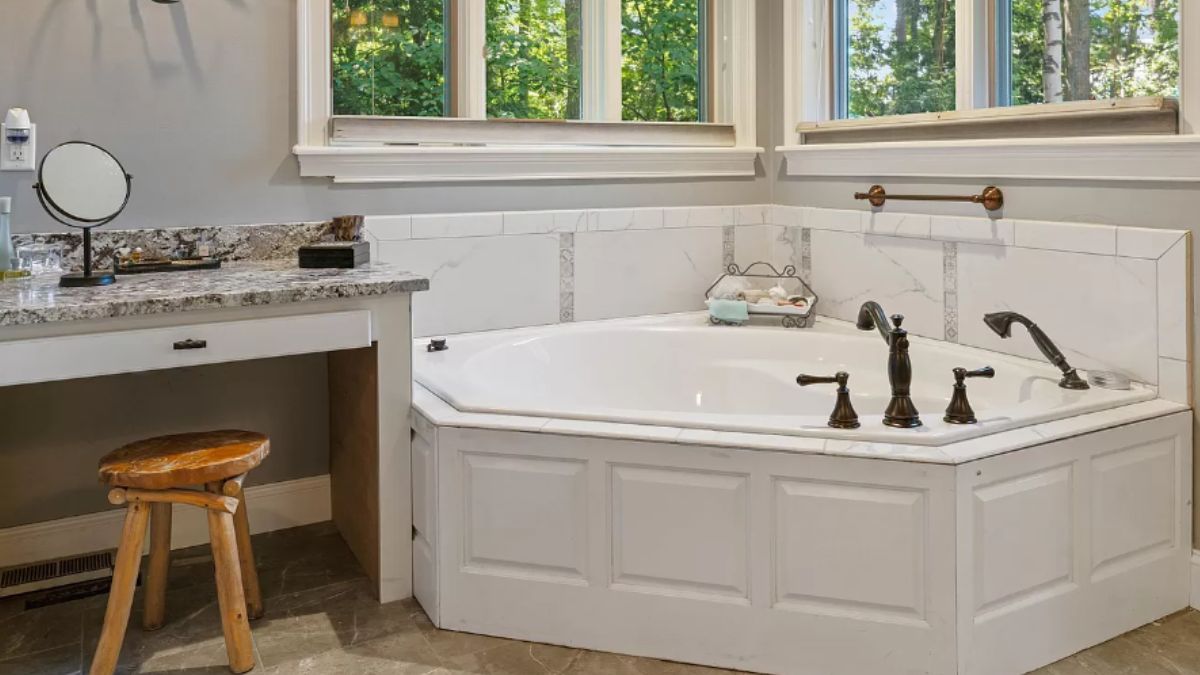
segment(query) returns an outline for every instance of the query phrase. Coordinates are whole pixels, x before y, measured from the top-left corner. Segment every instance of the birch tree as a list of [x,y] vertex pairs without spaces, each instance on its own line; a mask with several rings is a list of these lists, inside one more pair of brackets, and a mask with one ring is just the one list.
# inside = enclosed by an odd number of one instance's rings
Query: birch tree
[[1042,16],[1044,32],[1043,75],[1044,101],[1048,103],[1063,102],[1063,93],[1062,65],[1063,61],[1063,27],[1062,0],[1042,0]]

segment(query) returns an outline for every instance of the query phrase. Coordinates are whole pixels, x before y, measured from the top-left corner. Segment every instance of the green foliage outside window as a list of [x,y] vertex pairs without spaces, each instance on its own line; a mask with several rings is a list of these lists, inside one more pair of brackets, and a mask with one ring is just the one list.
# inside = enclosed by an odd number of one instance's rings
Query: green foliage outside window
[[333,110],[335,114],[397,116],[441,116],[445,114],[445,82],[444,13],[442,0],[331,0],[332,74]]
[[[1177,96],[1179,79],[1178,0],[1060,0],[1062,12],[1072,12],[1071,3],[1083,3],[1090,18],[1086,31],[1073,30],[1069,22],[1064,27],[1065,59],[1065,100],[1109,99],[1149,95]],[[1042,14],[1042,0],[1012,0],[1012,104],[1045,103],[1043,89],[1043,58],[1045,33]],[[1071,62],[1072,54],[1087,54],[1089,63],[1077,71]],[[1072,82],[1072,72],[1088,72],[1087,78],[1075,77],[1083,82]]]
[[847,0],[849,7],[848,101],[850,118],[951,110],[955,108],[955,23],[954,0]]
[[490,117],[526,119],[578,119],[580,115],[581,53],[580,26],[580,0],[487,0],[486,42],[487,46],[487,110]]
[[622,17],[622,119],[648,121],[698,121],[700,117],[700,99],[699,0],[623,0]]

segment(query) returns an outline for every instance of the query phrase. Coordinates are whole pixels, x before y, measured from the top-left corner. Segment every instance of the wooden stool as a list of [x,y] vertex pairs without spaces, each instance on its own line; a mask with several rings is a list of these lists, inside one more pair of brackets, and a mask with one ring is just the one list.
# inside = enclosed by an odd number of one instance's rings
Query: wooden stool
[[[144,628],[151,631],[163,626],[170,551],[172,504],[204,507],[207,513],[220,611],[230,670],[242,674],[255,666],[248,619],[262,616],[263,606],[252,550],[242,484],[248,471],[258,466],[270,451],[267,436],[247,431],[225,430],[158,437],[131,443],[101,458],[99,469],[100,480],[114,487],[109,494],[110,503],[128,505],[101,636],[91,667],[91,675],[108,675],[114,671],[129,619],[148,519],[152,522],[150,551],[145,584]],[[204,491],[181,488],[193,485],[204,485]]]

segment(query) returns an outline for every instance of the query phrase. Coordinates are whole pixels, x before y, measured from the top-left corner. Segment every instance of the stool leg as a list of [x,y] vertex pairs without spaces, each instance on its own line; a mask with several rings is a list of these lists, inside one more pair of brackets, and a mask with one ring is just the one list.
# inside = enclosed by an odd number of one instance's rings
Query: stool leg
[[239,505],[234,517],[234,521],[241,576],[249,619],[258,619],[263,615],[264,609],[259,581],[251,541],[249,525],[248,510],[244,492],[239,486],[236,496],[239,501]]
[[170,548],[172,517],[172,503],[151,503],[150,551],[144,588],[145,600],[143,620],[143,628],[149,632],[161,628],[164,622],[166,595],[170,562]]
[[[234,520],[231,514],[208,509],[207,514],[222,623],[230,670],[236,673],[243,673],[253,668],[255,664],[239,565]],[[220,485],[209,485],[209,491],[219,491]]]
[[125,634],[131,608],[149,513],[149,505],[141,503],[130,503],[127,507],[123,530],[116,561],[101,635],[90,669],[90,675],[110,675],[115,669]]

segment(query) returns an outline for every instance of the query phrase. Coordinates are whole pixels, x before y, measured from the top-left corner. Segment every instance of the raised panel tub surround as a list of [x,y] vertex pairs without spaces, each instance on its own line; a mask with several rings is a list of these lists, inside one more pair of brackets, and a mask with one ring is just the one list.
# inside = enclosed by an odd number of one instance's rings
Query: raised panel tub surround
[[[872,333],[859,355],[852,335],[826,319],[816,330],[687,328],[701,316],[683,315],[455,337],[448,352],[415,354],[414,475],[425,498],[414,547],[418,600],[444,628],[759,672],[816,675],[906,674],[1013,675],[1033,669],[1188,606],[1192,413],[1182,404],[1136,395],[1100,409],[1055,416],[1013,417],[976,435],[939,434],[935,424],[922,435],[888,436],[880,424],[869,363],[882,370],[883,347]],[[834,396],[805,399],[806,390],[773,388],[772,378],[792,377],[812,351],[855,368],[862,429],[829,435],[821,424]],[[1013,382],[989,381],[973,399],[981,409],[1003,407],[1008,386],[1055,380],[1052,366],[959,346],[934,346],[914,337],[913,351],[936,380],[938,349],[954,360],[984,358],[1016,375]],[[737,339],[742,349],[724,360],[705,351],[707,339]],[[754,373],[755,388],[728,389],[735,373]],[[924,415],[933,422],[937,390],[926,393]],[[683,413],[693,405],[707,421],[707,428]],[[780,408],[758,420],[759,407],[773,401]],[[460,402],[456,408],[425,384]],[[674,346],[658,355],[656,339]]]

